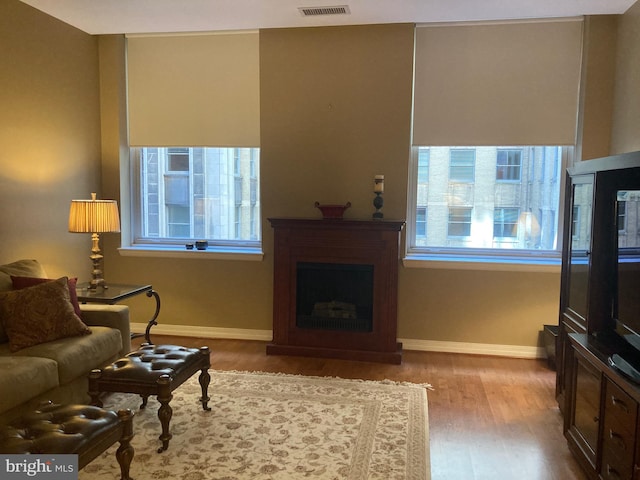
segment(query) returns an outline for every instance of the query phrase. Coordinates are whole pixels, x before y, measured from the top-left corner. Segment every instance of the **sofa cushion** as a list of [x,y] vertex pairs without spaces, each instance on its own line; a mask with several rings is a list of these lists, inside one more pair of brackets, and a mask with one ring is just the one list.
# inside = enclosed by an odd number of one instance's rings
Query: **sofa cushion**
[[122,348],[122,341],[120,331],[108,327],[92,326],[92,335],[59,339],[23,349],[13,354],[18,357],[41,357],[53,360],[57,363],[59,381],[61,385],[65,384],[80,376],[87,376],[92,369],[101,367],[114,360]]
[[[0,385],[2,385],[2,395],[0,395],[0,413],[13,408],[49,390],[58,386],[58,367],[55,361],[50,359],[24,356],[0,355]],[[5,350],[9,348],[4,344]]]
[[[46,277],[44,269],[37,260],[23,259],[8,264],[0,265],[0,292],[11,290],[13,287],[11,276]],[[0,344],[9,341],[1,321],[0,323]]]
[[[32,277],[24,277],[11,275],[13,289],[21,289],[40,284],[48,281],[52,281],[52,279]],[[71,303],[74,307],[74,311],[78,317],[82,318],[82,312],[80,308],[76,290],[77,282],[77,278],[68,278],[68,285]]]
[[92,332],[75,313],[70,298],[67,277],[62,277],[58,280],[46,282],[20,290],[14,290],[0,293],[0,319],[9,338],[9,347],[12,352],[31,346],[65,337],[90,334]]
[[43,268],[37,260],[27,259],[23,259],[8,264],[0,265],[0,292],[14,289],[13,288],[10,276],[16,276],[46,278],[46,273]]

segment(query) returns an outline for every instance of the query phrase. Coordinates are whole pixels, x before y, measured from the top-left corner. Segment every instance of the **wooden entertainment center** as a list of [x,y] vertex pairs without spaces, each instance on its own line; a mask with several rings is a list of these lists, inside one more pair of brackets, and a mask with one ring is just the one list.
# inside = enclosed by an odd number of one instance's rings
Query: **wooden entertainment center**
[[[633,371],[627,372],[611,364],[612,359],[618,361],[618,355],[640,370],[640,350],[632,345],[636,339],[619,333],[622,316],[630,314],[626,304],[631,302],[632,307],[630,323],[640,325],[640,312],[635,310],[640,292],[639,276],[640,248],[637,216],[640,209],[640,151],[580,163],[568,171],[565,209],[563,261],[561,288],[557,389],[558,402],[564,416],[564,432],[569,446],[590,479],[640,479],[640,383],[632,378]],[[632,281],[632,293],[628,295],[629,275]]]
[[335,358],[401,364],[403,346],[397,342],[397,292],[400,236],[405,221],[382,220],[304,219],[269,218],[274,231],[274,251],[273,341],[267,345],[267,354],[283,354]]

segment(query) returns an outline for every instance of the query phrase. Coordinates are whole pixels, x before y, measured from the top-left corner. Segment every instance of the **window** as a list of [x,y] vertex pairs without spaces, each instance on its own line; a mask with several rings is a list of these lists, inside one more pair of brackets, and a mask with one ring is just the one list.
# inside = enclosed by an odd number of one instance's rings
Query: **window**
[[572,239],[579,239],[579,233],[580,229],[579,225],[580,217],[580,206],[574,204],[572,212],[572,220],[571,229]]
[[472,208],[465,208],[455,207],[453,208],[449,208],[448,221],[448,236],[453,237],[466,237],[471,235],[471,220]]
[[616,221],[618,237],[618,247],[621,254],[627,255],[632,254],[637,256],[640,253],[638,249],[640,246],[640,190],[620,190],[617,192],[616,213]]
[[626,201],[622,200],[617,202],[617,229],[619,233],[626,232]]
[[[566,165],[570,148],[555,146],[477,146],[471,147],[422,146],[412,148],[412,181],[408,230],[408,254],[413,255],[429,255],[444,254],[448,256],[473,257],[488,261],[497,255],[520,261],[534,254],[536,258],[559,258],[558,224],[562,182],[557,181]],[[429,182],[424,182],[424,158],[428,151]]]
[[189,172],[189,148],[168,148],[167,150],[168,166],[167,170],[173,172]]
[[[583,23],[580,18],[561,22],[551,21],[472,23],[453,25],[417,24],[415,31],[412,141],[406,235],[408,262],[426,260],[551,265],[559,265],[560,253],[558,233],[562,218],[564,171],[573,150],[576,133],[582,51]],[[451,209],[466,209],[471,218],[454,228]],[[419,156],[428,150],[428,182],[423,181]],[[426,236],[422,236],[421,209],[426,209]],[[509,68],[496,68],[495,58],[499,51],[500,64]],[[514,225],[512,209],[518,209],[518,218]],[[463,224],[470,234],[461,236]]]
[[498,208],[494,210],[494,219],[493,236],[497,238],[516,238],[518,235],[518,230],[519,208]]
[[501,181],[519,181],[521,177],[522,154],[522,150],[510,150],[500,149],[497,153],[497,159],[496,180]]
[[418,150],[418,173],[417,175],[419,184],[423,184],[428,183],[429,173],[429,148],[421,147]]
[[[260,38],[259,31],[240,32],[205,32],[201,34],[135,35],[127,37],[126,48],[128,133],[131,163],[129,172],[123,172],[123,182],[130,183],[128,203],[130,219],[122,237],[124,254],[137,255],[136,249],[150,256],[182,256],[186,244],[207,239],[212,254],[209,258],[252,260],[261,256],[260,155]],[[171,75],[167,75],[167,64],[172,66]]]
[[475,160],[475,149],[452,149],[450,152],[450,158],[449,177],[452,182],[474,182]]
[[208,240],[210,245],[239,246],[258,246],[260,241],[259,164],[259,148],[151,147],[132,148],[132,155],[139,201],[134,213],[134,245],[156,244],[173,245],[182,245],[197,240]]
[[416,211],[416,237],[426,238],[426,228],[427,224],[426,220],[427,216],[427,211],[426,207],[418,207]]

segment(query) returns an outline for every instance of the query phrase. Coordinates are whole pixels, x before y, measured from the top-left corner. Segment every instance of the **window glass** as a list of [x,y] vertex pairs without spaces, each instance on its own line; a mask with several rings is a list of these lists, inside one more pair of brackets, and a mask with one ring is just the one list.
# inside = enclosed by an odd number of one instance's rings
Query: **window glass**
[[579,235],[580,229],[579,223],[580,219],[580,206],[578,205],[574,205],[573,208],[572,218],[571,231],[572,238],[574,239]]
[[[499,149],[497,153],[497,162],[496,179],[506,181],[520,181],[521,175],[522,149],[513,150]],[[533,165],[533,161],[532,163],[529,165]]]
[[518,234],[519,218],[519,208],[496,208],[494,211],[494,228],[493,235],[494,237],[517,238]]
[[475,149],[452,149],[450,152],[450,161],[449,176],[451,181],[466,182],[474,182],[475,158]]
[[426,237],[426,220],[427,214],[426,207],[418,207],[416,211],[416,236],[421,237]]
[[139,201],[134,206],[134,245],[155,244],[173,244],[182,245],[191,240],[208,240],[211,245],[230,245],[256,247],[260,242],[259,148],[151,147],[132,148],[132,155]]
[[466,237],[471,235],[471,220],[472,208],[461,208],[449,208],[448,231],[448,236],[455,237]]
[[413,150],[412,182],[408,232],[409,253],[444,253],[464,255],[497,254],[520,256],[528,252],[556,257],[559,256],[558,227],[561,191],[560,173],[565,166],[568,148],[557,146],[475,146],[471,147],[417,146]]
[[428,183],[429,167],[429,154],[430,150],[427,148],[418,148],[418,183]]
[[626,201],[622,200],[617,202],[617,228],[619,232],[626,232]]
[[187,148],[168,148],[167,151],[168,166],[167,170],[174,172],[188,172],[190,164],[189,149]]

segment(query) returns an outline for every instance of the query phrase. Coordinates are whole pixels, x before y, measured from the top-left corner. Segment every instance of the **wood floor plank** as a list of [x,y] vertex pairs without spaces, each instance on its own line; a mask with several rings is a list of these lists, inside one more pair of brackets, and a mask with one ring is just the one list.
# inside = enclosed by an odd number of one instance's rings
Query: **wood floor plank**
[[562,433],[562,418],[555,400],[555,372],[548,368],[545,361],[444,353],[405,351],[402,365],[390,365],[362,362],[287,356],[266,356],[265,342],[152,335],[154,343],[180,344],[190,347],[209,346],[212,352],[212,368],[220,370],[238,370],[276,372],[307,375],[430,383],[434,388],[428,391],[429,424],[432,480],[583,480],[587,478],[569,451]]

